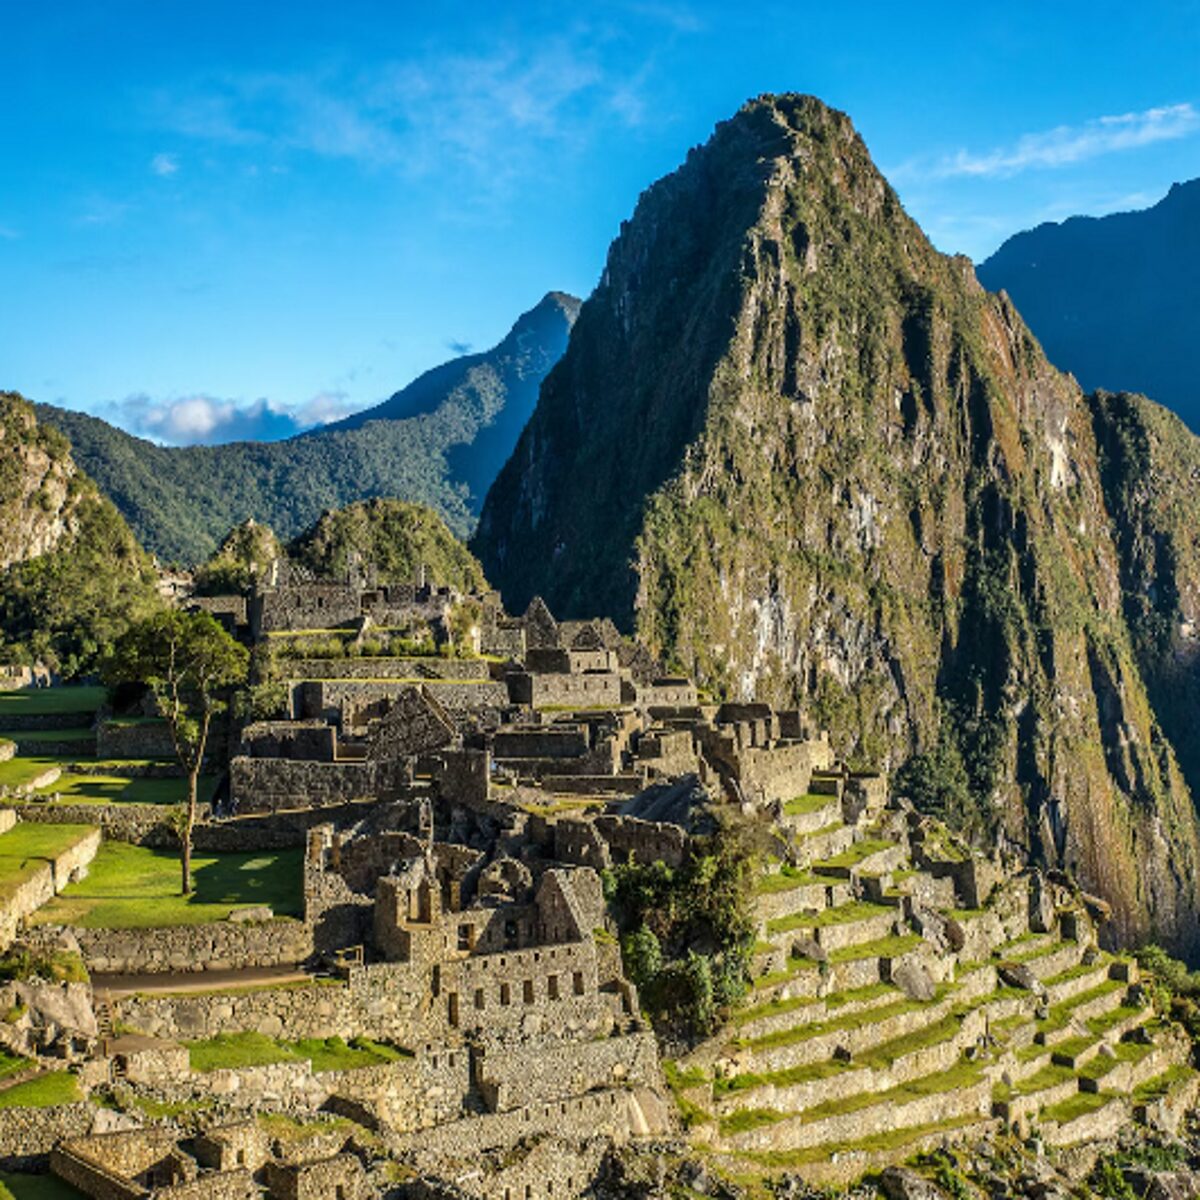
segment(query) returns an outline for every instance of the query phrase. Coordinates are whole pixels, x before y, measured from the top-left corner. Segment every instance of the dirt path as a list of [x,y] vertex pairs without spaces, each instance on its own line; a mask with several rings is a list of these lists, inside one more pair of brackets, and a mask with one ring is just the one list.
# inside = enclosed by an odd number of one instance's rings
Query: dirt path
[[219,990],[249,989],[291,983],[311,982],[315,977],[308,973],[291,967],[266,967],[237,970],[120,975],[92,974],[93,990],[99,999],[108,1000],[135,993],[148,994],[191,994]]

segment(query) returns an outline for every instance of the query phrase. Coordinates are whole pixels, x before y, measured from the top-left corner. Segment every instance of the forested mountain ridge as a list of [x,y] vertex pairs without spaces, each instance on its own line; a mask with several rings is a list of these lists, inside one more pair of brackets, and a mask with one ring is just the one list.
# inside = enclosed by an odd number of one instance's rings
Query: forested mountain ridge
[[43,405],[36,406],[39,419],[58,428],[69,437],[74,457],[120,510],[148,550],[166,562],[195,563],[206,560],[229,529],[250,517],[269,525],[284,539],[309,528],[323,512],[362,499],[391,496],[434,507],[460,537],[470,531],[491,477],[507,457],[535,403],[541,380],[562,352],[579,302],[561,293],[549,293],[493,350],[460,358],[426,373],[381,405],[340,423],[279,442],[242,442],[216,446],[164,447],[128,434],[95,417]]
[[[807,96],[763,97],[747,105],[676,171],[647,190],[610,250],[607,265],[511,459],[490,490],[472,546],[512,610],[539,592],[562,617],[601,610],[724,695],[804,705],[852,761],[900,768],[899,785],[992,845],[1004,836],[1042,862],[1064,865],[1113,903],[1122,937],[1158,936],[1183,949],[1199,950],[1200,845],[1193,799],[1200,763],[1178,743],[1187,724],[1162,712],[1167,663],[1193,681],[1197,560],[1181,543],[1200,522],[1194,491],[1182,486],[1196,442],[1146,401],[1089,399],[1048,361],[1010,301],[982,290],[968,261],[937,254],[878,171],[848,119]],[[1156,484],[1148,491],[1134,477],[1148,462]]]

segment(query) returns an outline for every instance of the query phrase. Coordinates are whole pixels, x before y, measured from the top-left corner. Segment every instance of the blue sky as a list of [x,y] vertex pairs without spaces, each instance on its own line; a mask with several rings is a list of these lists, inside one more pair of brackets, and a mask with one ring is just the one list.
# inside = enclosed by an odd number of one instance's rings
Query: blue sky
[[1008,234],[1042,221],[1149,205],[1174,181],[1200,176],[1200,0],[1152,3],[712,3],[642,0],[613,3],[250,3],[112,0],[39,5],[0,0],[5,73],[0,111],[0,387],[98,414],[163,441],[274,437],[376,402],[465,346],[488,347],[550,288],[588,294],[600,274],[607,246],[643,188],[673,167],[747,98],[764,91],[806,90],[849,112],[909,209],[941,249],[984,257]]

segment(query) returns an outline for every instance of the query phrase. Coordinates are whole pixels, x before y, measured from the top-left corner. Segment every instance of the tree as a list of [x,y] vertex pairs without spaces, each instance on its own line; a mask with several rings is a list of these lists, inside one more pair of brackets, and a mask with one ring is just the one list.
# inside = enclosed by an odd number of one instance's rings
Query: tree
[[222,693],[247,678],[249,652],[237,642],[208,614],[169,610],[154,615],[132,626],[114,645],[106,663],[105,676],[107,682],[142,682],[150,687],[168,727],[177,756],[187,778],[187,801],[180,832],[182,855],[182,894],[191,894],[191,859],[193,831],[196,819],[198,783],[212,716],[223,709]]

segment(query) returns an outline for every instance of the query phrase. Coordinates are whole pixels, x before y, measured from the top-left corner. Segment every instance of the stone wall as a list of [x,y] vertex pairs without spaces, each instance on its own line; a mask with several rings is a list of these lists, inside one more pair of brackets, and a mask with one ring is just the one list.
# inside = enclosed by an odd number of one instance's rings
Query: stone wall
[[30,1108],[10,1107],[3,1110],[3,1117],[0,1121],[0,1166],[9,1169],[19,1169],[40,1164],[58,1142],[85,1134],[91,1129],[96,1111],[92,1105],[83,1101],[50,1108]]
[[362,761],[327,762],[247,757],[239,754],[230,764],[230,785],[236,813],[263,813],[286,809],[320,808],[366,798],[376,795],[376,764]]
[[576,758],[587,753],[589,749],[587,729],[581,725],[564,723],[551,726],[510,726],[497,731],[492,738],[491,748],[494,759],[543,759]]
[[301,721],[257,721],[246,726],[241,733],[240,754],[252,758],[283,758],[298,760],[332,762],[336,756],[336,730],[325,722],[317,720]]
[[99,829],[91,827],[54,859],[38,861],[31,865],[28,877],[5,893],[0,902],[0,949],[6,948],[14,940],[20,921],[46,903],[70,881],[73,874],[86,867],[93,859],[100,846],[101,836]]
[[410,682],[436,680],[468,680],[485,681],[489,679],[489,663],[483,659],[446,658],[432,655],[404,657],[305,658],[279,657],[273,666],[272,673],[275,677],[293,680],[404,680]]
[[454,711],[470,708],[504,708],[510,702],[505,684],[484,679],[411,679],[343,679],[306,681],[296,685],[294,702],[297,717],[340,722],[344,710],[362,710],[380,701],[396,699],[418,682],[445,708]]
[[290,965],[306,961],[313,953],[312,929],[304,923],[285,917],[270,921],[241,923],[225,921],[196,925],[131,929],[104,929],[76,928],[72,930],[90,972],[129,974],[215,970]]
[[652,1032],[643,1032],[589,1041],[567,1041],[556,1044],[508,1045],[482,1053],[477,1068],[477,1076],[492,1111],[503,1112],[533,1103],[556,1100],[585,1093],[596,1089],[637,1084],[652,1087],[660,1084],[657,1046]]
[[524,1138],[544,1134],[578,1138],[604,1136],[619,1144],[626,1142],[633,1134],[646,1131],[647,1119],[641,1106],[642,1094],[614,1087],[565,1100],[529,1105],[505,1112],[467,1118],[401,1138],[399,1146],[416,1151],[420,1159],[469,1158],[493,1149],[510,1147]]
[[[148,720],[130,724],[107,720],[98,725],[96,737],[96,753],[99,758],[126,759],[173,759],[177,756],[166,722]],[[214,735],[213,744],[220,740]]]
[[673,824],[647,821],[627,816],[605,815],[596,818],[594,823],[598,832],[608,845],[611,861],[621,863],[630,860],[643,864],[650,864],[660,860],[673,867],[681,865],[687,854],[687,835],[681,827]]
[[507,676],[508,692],[513,702],[539,708],[619,708],[622,703],[620,676],[614,672],[592,672],[580,674],[533,674],[526,672],[514,672]]

